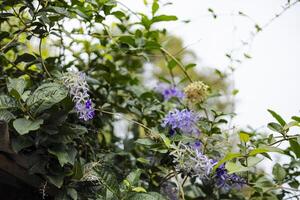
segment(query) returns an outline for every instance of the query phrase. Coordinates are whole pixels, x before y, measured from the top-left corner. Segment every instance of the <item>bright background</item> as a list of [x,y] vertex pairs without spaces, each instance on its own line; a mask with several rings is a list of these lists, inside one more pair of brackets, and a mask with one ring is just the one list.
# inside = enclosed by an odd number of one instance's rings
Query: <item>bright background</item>
[[[287,119],[293,115],[299,115],[300,105],[300,93],[299,89],[300,81],[300,3],[299,3],[288,10],[280,17],[275,20],[265,29],[256,36],[252,44],[251,51],[248,51],[252,58],[240,65],[234,74],[235,86],[240,91],[237,95],[237,101],[236,114],[237,112],[236,124],[243,126],[250,125],[256,128],[262,127],[272,120],[272,118],[267,111],[269,108],[279,113]],[[183,39],[185,44],[196,53],[199,59],[198,63],[198,67],[209,66],[220,69],[225,69],[228,65],[228,60],[224,55],[232,49],[240,46],[242,40],[248,40],[251,31],[255,31],[254,22],[262,26],[266,23],[278,13],[282,12],[282,7],[288,0],[226,0],[222,1],[218,0],[173,0],[171,5],[161,9],[160,14],[173,14],[179,17],[180,20],[191,20],[191,23],[186,24],[179,21],[175,22],[167,23],[163,25],[173,34]],[[121,2],[134,11],[139,12],[145,12],[145,6],[142,0],[121,0]],[[218,16],[215,20],[207,9],[211,7]],[[240,10],[252,19],[238,15]]]

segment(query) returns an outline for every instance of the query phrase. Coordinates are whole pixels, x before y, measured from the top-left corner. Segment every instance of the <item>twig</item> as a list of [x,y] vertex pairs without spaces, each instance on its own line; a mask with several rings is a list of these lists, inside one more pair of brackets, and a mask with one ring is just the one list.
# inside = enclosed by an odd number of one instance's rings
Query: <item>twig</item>
[[49,77],[51,77],[51,75],[45,65],[42,55],[42,42],[43,38],[41,36],[39,44],[39,52],[41,60],[42,65],[44,69],[44,70]]
[[192,78],[191,78],[185,69],[184,65],[176,58],[169,52],[165,49],[162,47],[161,46],[160,50],[167,55],[177,63],[180,68],[192,84],[193,81]]

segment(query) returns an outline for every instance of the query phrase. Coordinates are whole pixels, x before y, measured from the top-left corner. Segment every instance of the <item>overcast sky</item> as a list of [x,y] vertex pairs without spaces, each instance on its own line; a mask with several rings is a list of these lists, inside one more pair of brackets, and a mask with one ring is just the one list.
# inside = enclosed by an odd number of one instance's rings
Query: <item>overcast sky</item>
[[[287,118],[293,115],[299,115],[300,105],[300,32],[300,2],[298,4],[285,12],[281,17],[276,19],[272,24],[255,37],[250,53],[252,59],[246,61],[238,68],[234,76],[236,88],[240,91],[237,96],[237,106],[236,111],[238,115],[236,123],[243,126],[249,124],[256,128],[266,124],[272,119],[267,112],[268,108],[275,110]],[[178,22],[174,22],[164,25],[170,32],[182,38],[185,45],[190,45],[189,49],[193,50],[199,57],[199,66],[209,66],[223,69],[228,65],[228,60],[224,55],[232,49],[240,45],[240,41],[249,38],[249,33],[254,30],[254,26],[253,21],[262,26],[282,10],[282,7],[288,0],[221,0],[173,0],[173,5],[166,7],[161,10],[161,14],[173,14],[178,16],[182,20],[190,19],[191,23],[186,24]],[[144,11],[145,7],[142,0],[122,0],[126,5],[134,11]],[[213,19],[207,8],[212,8],[218,16],[217,19]],[[251,17],[251,21],[248,17],[242,17],[237,14],[239,10]]]

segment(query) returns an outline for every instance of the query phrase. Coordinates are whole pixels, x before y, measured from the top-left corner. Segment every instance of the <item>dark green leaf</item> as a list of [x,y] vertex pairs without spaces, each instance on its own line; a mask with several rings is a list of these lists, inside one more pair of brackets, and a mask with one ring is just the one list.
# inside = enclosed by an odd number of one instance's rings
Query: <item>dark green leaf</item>
[[41,119],[40,119],[33,121],[24,118],[20,118],[15,120],[14,119],[13,125],[17,132],[21,135],[23,135],[29,133],[31,131],[37,130],[39,129],[41,124],[43,124],[43,120]]
[[62,85],[57,83],[46,83],[37,88],[34,92],[27,100],[27,104],[31,111],[36,114],[41,112],[52,107],[54,105],[60,102],[67,97],[68,93],[67,89]]

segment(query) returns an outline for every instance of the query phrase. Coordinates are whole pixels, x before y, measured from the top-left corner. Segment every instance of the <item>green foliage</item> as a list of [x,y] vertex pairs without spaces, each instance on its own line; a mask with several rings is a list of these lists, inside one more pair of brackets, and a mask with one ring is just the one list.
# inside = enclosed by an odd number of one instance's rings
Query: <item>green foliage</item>
[[[207,199],[280,199],[291,190],[280,187],[286,183],[296,191],[298,188],[300,140],[299,136],[290,134],[290,129],[299,127],[300,116],[293,116],[290,121],[284,119],[274,111],[268,110],[276,121],[267,125],[273,132],[266,135],[251,129],[238,131],[228,123],[234,116],[230,113],[224,113],[227,102],[222,102],[222,98],[227,95],[236,95],[238,90],[229,91],[226,75],[218,70],[210,70],[208,75],[195,73],[196,64],[192,62],[182,63],[185,55],[194,53],[185,51],[181,40],[168,34],[166,29],[158,29],[155,25],[161,22],[170,22],[178,20],[175,15],[161,14],[162,2],[157,0],[145,3],[149,8],[150,15],[135,13],[119,2],[112,0],[83,1],[79,0],[65,1],[19,1],[3,0],[0,6],[0,119],[8,123],[13,151],[28,157],[27,172],[38,176],[58,192],[53,195],[45,188],[45,193],[52,199],[85,200],[89,199],[124,200]],[[211,87],[209,98],[200,104],[189,105],[185,99],[173,98],[165,102],[161,94],[144,86],[143,73],[145,63],[151,63],[159,66],[163,71],[156,76],[158,80],[181,90],[190,82],[200,79],[208,83]],[[90,96],[95,107],[95,116],[93,120],[85,121],[79,119],[73,100],[62,78],[70,66],[85,73]],[[199,182],[199,176],[193,176],[194,171],[179,168],[174,153],[183,153],[183,165],[191,161],[186,159],[189,155],[200,156],[189,150],[195,141],[201,143],[201,152],[208,158],[216,160],[212,172]],[[199,114],[199,119],[195,125],[201,134],[195,135],[182,133],[178,128],[162,127],[162,121],[168,112],[176,108],[193,110]],[[281,165],[277,162],[273,167],[273,179],[258,170],[257,165],[265,159],[271,159],[270,152],[284,154],[291,159],[291,163]],[[224,165],[229,175],[237,175],[245,180],[243,188],[221,188],[217,183],[218,170]],[[276,145],[287,140],[289,145],[286,149]],[[126,121],[126,128],[118,128],[116,124]],[[213,9],[208,9],[213,17],[217,17]],[[173,130],[175,135],[169,135]],[[65,27],[70,23],[70,28]],[[182,150],[183,145],[187,150]]]

